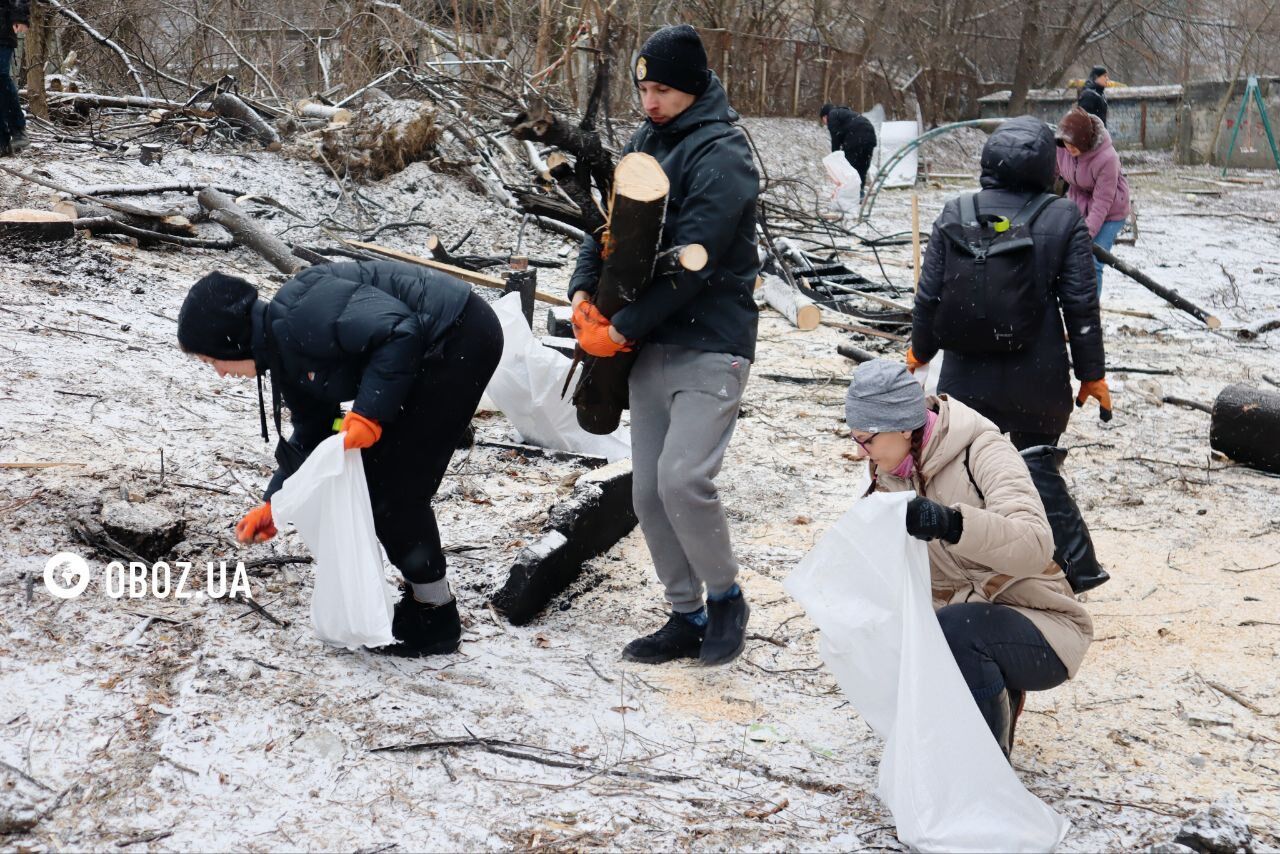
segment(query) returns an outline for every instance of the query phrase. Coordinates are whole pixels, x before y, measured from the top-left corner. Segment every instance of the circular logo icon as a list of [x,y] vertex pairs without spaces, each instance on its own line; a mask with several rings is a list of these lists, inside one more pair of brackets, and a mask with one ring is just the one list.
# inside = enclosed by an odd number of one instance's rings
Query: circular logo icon
[[647,73],[647,62],[645,57],[640,57],[637,62],[636,69],[636,80],[645,80]]
[[46,564],[44,572],[44,581],[47,589],[53,596],[63,599],[75,598],[83,593],[89,583],[90,571],[87,562],[76,553],[62,552],[53,556]]

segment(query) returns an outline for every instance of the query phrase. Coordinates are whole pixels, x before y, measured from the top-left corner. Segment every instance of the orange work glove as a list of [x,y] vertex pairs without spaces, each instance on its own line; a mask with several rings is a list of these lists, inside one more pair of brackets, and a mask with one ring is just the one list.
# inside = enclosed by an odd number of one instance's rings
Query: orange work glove
[[1102,421],[1110,421],[1112,417],[1112,402],[1108,385],[1105,378],[1082,382],[1076,400],[1076,407],[1082,407],[1087,399],[1091,397],[1096,399],[1099,403],[1100,409],[1100,417]]
[[909,372],[913,373],[918,369],[928,364],[928,362],[919,361],[915,356],[911,347],[909,347],[905,357],[906,365]]
[[269,501],[249,511],[236,526],[236,532],[237,540],[242,543],[264,542],[275,536],[277,531],[273,521],[271,506]]
[[610,323],[590,301],[582,301],[574,311],[572,322],[576,339],[584,351],[595,357],[606,358],[614,356],[621,352],[631,352],[627,343],[617,343],[610,334],[612,327]]
[[383,429],[378,422],[351,411],[345,416],[340,430],[345,431],[344,450],[368,448],[379,440]]

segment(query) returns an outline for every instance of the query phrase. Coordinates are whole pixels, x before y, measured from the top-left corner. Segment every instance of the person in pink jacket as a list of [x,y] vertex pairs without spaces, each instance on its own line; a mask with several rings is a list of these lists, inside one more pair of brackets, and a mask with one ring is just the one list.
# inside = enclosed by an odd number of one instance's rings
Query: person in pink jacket
[[[1100,119],[1076,106],[1062,118],[1058,130],[1057,172],[1069,186],[1068,196],[1079,208],[1095,244],[1109,251],[1122,228],[1130,210],[1130,190],[1108,131]],[[1102,287],[1103,264],[1095,259],[1099,295]]]

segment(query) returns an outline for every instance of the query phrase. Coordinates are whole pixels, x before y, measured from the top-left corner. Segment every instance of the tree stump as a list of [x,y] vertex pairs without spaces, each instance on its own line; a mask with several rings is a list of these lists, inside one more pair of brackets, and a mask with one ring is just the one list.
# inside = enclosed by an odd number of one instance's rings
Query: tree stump
[[25,209],[13,209],[0,212],[0,235],[5,239],[24,239],[32,241],[48,241],[65,240],[74,237],[74,229],[71,218],[62,213]]

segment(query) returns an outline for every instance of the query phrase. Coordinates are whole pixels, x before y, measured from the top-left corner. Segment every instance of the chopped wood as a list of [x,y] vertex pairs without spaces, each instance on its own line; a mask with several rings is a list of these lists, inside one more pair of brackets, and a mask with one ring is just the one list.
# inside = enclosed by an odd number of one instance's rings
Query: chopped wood
[[[439,270],[472,284],[506,291],[507,283],[502,279],[387,247],[367,242],[343,239],[343,244],[366,251],[378,256]],[[534,299],[552,305],[569,305],[568,301],[562,298],[536,291]]]
[[196,231],[189,217],[179,214],[169,214],[158,212],[152,218],[114,212],[104,206],[93,203],[62,200],[53,205],[54,212],[79,220],[96,219],[113,219],[135,228],[149,231],[188,237],[196,237]]
[[818,327],[822,319],[822,312],[813,300],[788,284],[777,276],[769,275],[764,277],[761,291],[766,303],[790,322],[795,327],[802,331],[810,331]]
[[39,241],[50,241],[65,240],[74,237],[75,231],[72,218],[60,212],[43,211],[27,209],[11,209],[0,212],[0,234],[6,238]]
[[1275,474],[1280,474],[1280,447],[1275,440],[1280,433],[1280,393],[1255,388],[1242,384],[1232,384],[1223,389],[1218,396],[1212,409],[1210,436],[1210,446],[1239,463]]
[[292,275],[307,264],[295,256],[290,247],[277,237],[256,224],[251,217],[228,196],[212,187],[207,187],[199,192],[197,197],[201,205],[210,212],[210,218],[231,233],[236,240],[255,251],[281,272]]
[[233,249],[237,244],[234,239],[212,239],[189,237],[168,233],[148,230],[134,226],[113,217],[91,217],[72,221],[71,226],[78,231],[86,231],[92,234],[103,234],[112,233],[126,235],[137,239],[142,246],[157,243],[162,243],[191,248],[221,250]]
[[345,108],[328,105],[307,99],[296,102],[295,109],[298,115],[307,118],[322,119],[336,125],[345,125],[351,122],[353,115],[353,111]]
[[282,145],[279,135],[256,111],[237,96],[228,92],[222,92],[213,98],[209,105],[212,111],[232,123],[249,131],[266,150],[279,151]]
[[23,180],[58,191],[72,197],[93,202],[103,207],[122,213],[143,218],[152,218],[158,215],[167,215],[177,213],[176,211],[166,211],[162,213],[128,203],[97,197],[82,190],[78,190],[32,174],[28,172],[22,172],[0,164],[0,170]]
[[700,244],[687,244],[673,247],[659,254],[655,264],[654,279],[675,274],[683,270],[693,272],[698,272],[704,269],[709,259],[706,249]]
[[1104,263],[1133,279],[1177,308],[1191,315],[1204,323],[1211,329],[1221,328],[1221,321],[1183,297],[1176,291],[1160,285],[1144,273],[1118,258],[1095,243],[1092,247],[1093,255]]
[[611,194],[614,169],[613,156],[606,150],[597,133],[572,124],[555,115],[546,103],[535,97],[529,104],[528,108],[517,115],[510,123],[512,136],[516,139],[537,142],[569,152],[590,175],[603,197],[608,198]]

